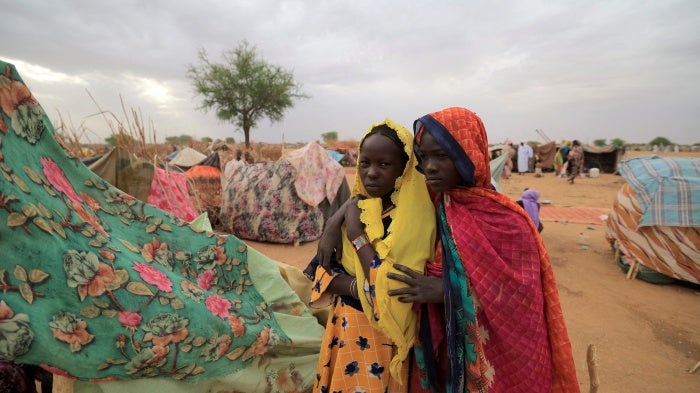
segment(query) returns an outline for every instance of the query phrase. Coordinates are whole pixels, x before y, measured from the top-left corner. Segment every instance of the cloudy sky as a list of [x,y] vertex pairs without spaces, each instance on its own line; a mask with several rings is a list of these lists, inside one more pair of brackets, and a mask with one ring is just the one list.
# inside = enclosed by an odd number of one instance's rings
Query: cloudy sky
[[83,130],[90,142],[102,142],[110,133],[106,120],[94,114],[105,109],[124,122],[122,106],[139,111],[159,140],[178,135],[243,140],[243,134],[231,124],[219,122],[214,113],[198,109],[201,103],[185,73],[189,65],[198,64],[197,51],[204,48],[213,62],[223,62],[221,54],[247,39],[265,61],[291,71],[309,99],[297,101],[280,123],[261,122],[250,134],[254,142],[302,142],[321,139],[321,134],[336,130],[341,139],[358,139],[371,124],[389,117],[409,128],[417,117],[450,106],[464,106],[478,113],[484,121],[491,143],[526,140],[543,141],[538,129],[552,140],[621,138],[629,142],[647,142],[660,135],[683,145],[700,142],[700,8],[698,0],[518,1],[468,1],[356,0],[350,1],[180,0],[62,1],[25,0],[2,2],[0,59],[13,63],[54,123],[60,118],[74,130]]

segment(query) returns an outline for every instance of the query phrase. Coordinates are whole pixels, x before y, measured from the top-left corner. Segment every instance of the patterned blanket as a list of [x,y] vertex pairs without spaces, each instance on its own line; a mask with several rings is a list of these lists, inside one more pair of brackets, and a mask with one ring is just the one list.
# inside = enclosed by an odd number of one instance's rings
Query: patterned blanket
[[302,391],[311,386],[323,328],[281,276],[277,265],[233,236],[222,236],[191,226],[177,217],[142,202],[105,182],[76,159],[67,156],[55,139],[50,120],[11,64],[0,61],[0,292],[0,359],[40,366],[56,374],[93,383],[79,383],[75,389],[127,391],[211,391]]
[[670,277],[700,285],[700,228],[694,227],[668,226],[647,226],[637,227],[642,215],[642,208],[638,197],[628,182],[621,187],[613,204],[606,226],[606,238],[613,246],[617,241],[617,245],[623,255],[639,262],[644,266]]
[[634,190],[642,211],[642,216],[638,223],[638,227],[649,226],[663,226],[700,227],[700,158],[680,158],[649,156],[643,156],[621,161],[619,166],[621,175]]
[[295,187],[296,170],[286,159],[276,161],[250,164],[239,166],[233,172],[224,188],[221,212],[221,220],[226,231],[241,238],[263,242],[280,243],[309,242],[318,239],[321,235],[324,223],[324,215],[319,206],[309,204],[300,198]]

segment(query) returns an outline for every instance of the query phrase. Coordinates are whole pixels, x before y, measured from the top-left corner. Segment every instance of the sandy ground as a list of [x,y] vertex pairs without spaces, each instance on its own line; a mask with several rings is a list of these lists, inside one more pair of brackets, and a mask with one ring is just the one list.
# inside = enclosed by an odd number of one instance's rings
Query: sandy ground
[[[588,392],[591,385],[586,358],[588,345],[595,345],[598,377],[600,382],[598,392],[700,392],[700,370],[693,374],[688,372],[700,359],[700,287],[689,285],[655,285],[639,280],[628,280],[615,261],[612,248],[606,240],[604,221],[598,225],[544,221],[545,229],[541,234],[548,249],[559,287],[562,304],[572,342],[581,391]],[[619,175],[603,174],[596,178],[579,178],[573,186],[550,173],[538,178],[531,174],[520,176],[516,174],[500,182],[504,193],[517,200],[525,186],[542,192],[541,199],[550,201],[553,207],[592,207],[609,209],[623,180]],[[273,259],[303,268],[315,253],[316,241],[296,246],[247,242],[254,248]],[[581,232],[589,235],[589,246],[584,250],[577,242]],[[698,157],[700,153],[687,154]]]

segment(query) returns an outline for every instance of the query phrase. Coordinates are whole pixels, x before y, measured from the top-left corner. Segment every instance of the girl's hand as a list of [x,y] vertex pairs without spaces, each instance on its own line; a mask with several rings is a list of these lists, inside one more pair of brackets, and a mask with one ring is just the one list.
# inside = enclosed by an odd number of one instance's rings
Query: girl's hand
[[317,246],[317,253],[316,255],[320,265],[328,272],[331,273],[331,258],[335,252],[336,260],[339,264],[342,254],[342,233],[341,229],[345,219],[345,215],[348,206],[355,203],[352,199],[347,199],[340,207],[326,222],[324,230]]
[[364,224],[361,222],[360,217],[362,210],[358,206],[357,202],[361,199],[358,195],[352,198],[353,202],[348,204],[346,209],[344,218],[346,226],[347,235],[350,240],[352,240],[364,233]]
[[388,273],[387,277],[394,280],[402,282],[408,285],[407,287],[388,291],[389,296],[398,296],[399,301],[405,303],[444,303],[444,295],[442,278],[438,277],[428,276],[399,264],[393,264],[394,268],[404,274]]
[[327,272],[331,273],[331,263],[334,253],[336,258],[335,258],[338,263],[340,263],[342,254],[342,234],[339,228],[337,230],[326,227],[321,237],[317,246],[317,258],[321,267],[323,267]]

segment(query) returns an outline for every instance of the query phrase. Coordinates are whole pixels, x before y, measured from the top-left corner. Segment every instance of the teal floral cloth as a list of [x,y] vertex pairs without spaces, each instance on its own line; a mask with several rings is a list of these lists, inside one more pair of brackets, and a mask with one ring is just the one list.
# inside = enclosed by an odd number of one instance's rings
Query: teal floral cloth
[[78,160],[67,155],[55,139],[54,130],[46,114],[11,64],[0,61],[0,280],[0,360],[37,365],[57,374],[93,382],[124,381],[101,384],[108,389],[134,391],[127,382],[151,380],[131,386],[149,387],[150,391],[207,391],[214,383],[223,391],[238,391],[248,385],[252,391],[303,391],[311,384],[323,329],[279,274],[277,265],[233,236],[221,236],[198,228],[121,192],[90,171]]

